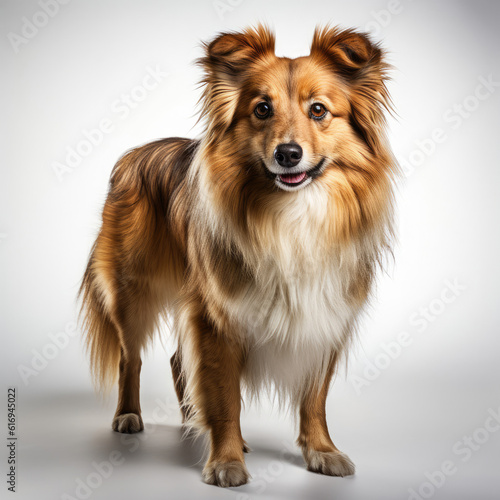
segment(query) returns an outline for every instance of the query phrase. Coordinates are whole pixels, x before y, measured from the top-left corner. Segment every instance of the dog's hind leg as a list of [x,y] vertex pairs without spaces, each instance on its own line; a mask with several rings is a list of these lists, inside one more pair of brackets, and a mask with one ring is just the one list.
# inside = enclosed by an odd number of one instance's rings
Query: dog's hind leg
[[332,476],[345,476],[354,474],[356,468],[349,457],[337,449],[330,437],[327,426],[325,405],[329,386],[335,369],[336,358],[334,354],[329,364],[325,378],[322,384],[313,384],[302,400],[300,408],[300,432],[298,440],[298,444],[302,449],[308,470]]
[[112,427],[115,431],[127,433],[137,432],[143,429],[139,399],[139,379],[141,367],[141,351],[148,338],[148,330],[154,322],[154,316],[141,314],[142,301],[134,300],[134,287],[123,285],[119,288],[113,280],[106,278],[102,269],[106,268],[99,259],[99,254],[93,254],[82,284],[84,325],[86,334],[86,341],[90,354],[92,371],[96,382],[101,389],[108,388],[119,376],[119,400]]
[[119,369],[119,394],[118,403],[112,426],[113,430],[124,433],[133,433],[141,431],[144,427],[141,416],[140,393],[141,351],[147,343],[155,329],[158,312],[156,297],[149,286],[147,280],[132,280],[126,286],[122,286],[116,297],[116,306],[114,319],[117,329],[121,347]]
[[180,349],[179,347],[170,360],[170,362],[174,384],[175,389],[182,415],[182,420],[183,424],[189,417],[190,413],[190,407],[187,407],[185,403],[185,382],[184,375],[182,371],[182,361],[181,356]]
[[141,415],[140,398],[140,383],[141,359],[138,353],[125,352],[122,346],[119,369],[119,399],[114,419],[112,425],[113,430],[123,433],[135,433],[140,431],[144,428]]
[[137,335],[141,326],[134,321],[125,321],[122,319],[118,328],[121,347],[119,369],[119,382],[118,403],[112,425],[113,430],[123,433],[133,433],[141,431],[144,428],[141,415],[140,398],[140,374],[142,362],[141,357],[142,342],[138,342]]

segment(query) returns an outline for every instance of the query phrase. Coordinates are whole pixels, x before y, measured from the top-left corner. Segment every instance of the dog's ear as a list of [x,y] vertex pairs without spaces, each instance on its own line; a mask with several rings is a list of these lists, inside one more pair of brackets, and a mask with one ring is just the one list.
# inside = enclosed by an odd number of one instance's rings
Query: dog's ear
[[204,44],[205,56],[197,62],[204,68],[205,76],[202,82],[205,86],[202,98],[202,117],[208,118],[208,131],[210,135],[223,132],[232,121],[238,100],[240,86],[254,63],[274,54],[275,38],[273,33],[266,27],[260,25],[239,33],[234,32],[221,34],[210,43]]
[[333,66],[338,73],[352,81],[368,76],[370,72],[374,72],[375,76],[384,77],[380,72],[380,66],[383,56],[382,50],[375,44],[371,42],[367,35],[351,30],[346,30],[342,31],[336,28],[327,28],[322,29],[316,28],[313,38],[310,52],[312,56],[322,59]]
[[352,124],[356,131],[372,149],[377,148],[379,134],[373,132],[373,128],[382,126],[385,120],[384,115],[385,110],[391,111],[391,103],[385,83],[389,66],[384,59],[384,54],[381,48],[370,40],[367,35],[351,30],[342,30],[329,27],[315,30],[311,47],[311,56],[321,61],[327,65],[348,84],[350,91],[352,112],[351,117]]
[[275,40],[274,34],[266,27],[260,25],[253,29],[252,28],[240,33],[224,33],[220,35],[211,42],[205,46],[206,54],[204,61],[207,70],[219,72],[223,77],[236,78],[243,73],[248,66],[260,58],[264,58],[269,54],[274,54]]

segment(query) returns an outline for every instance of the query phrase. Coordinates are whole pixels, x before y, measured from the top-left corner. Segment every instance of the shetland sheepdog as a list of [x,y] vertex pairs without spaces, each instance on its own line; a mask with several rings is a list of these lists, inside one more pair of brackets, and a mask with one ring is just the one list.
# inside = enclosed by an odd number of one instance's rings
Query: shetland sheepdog
[[274,33],[262,25],[242,32],[223,33],[204,45],[201,116],[206,125],[201,139],[167,138],[132,149],[118,161],[112,173],[100,231],[93,247],[81,286],[82,314],[93,374],[103,387],[118,379],[119,400],[111,428],[120,433],[134,433],[143,430],[139,392],[141,352],[158,328],[158,321],[164,314],[171,318],[178,347],[170,362],[184,423],[209,434],[210,450],[202,475],[205,482],[223,487],[240,486],[250,480],[243,455],[248,449],[239,425],[242,392],[252,397],[268,389],[299,416],[299,443],[308,469],[325,475],[344,476],[355,473],[352,461],[334,445],[326,425],[325,402],[333,374],[351,344],[359,315],[368,301],[376,272],[392,244],[393,188],[397,168],[385,135],[385,116],[391,106],[386,84],[388,68],[382,49],[361,32],[328,27],[315,30],[309,55],[292,59],[274,55]]

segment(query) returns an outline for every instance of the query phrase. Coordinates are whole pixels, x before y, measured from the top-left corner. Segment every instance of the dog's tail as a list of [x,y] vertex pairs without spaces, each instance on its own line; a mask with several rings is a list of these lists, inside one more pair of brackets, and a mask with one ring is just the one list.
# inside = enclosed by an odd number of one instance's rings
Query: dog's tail
[[96,388],[103,392],[113,385],[118,375],[121,349],[118,331],[111,317],[102,289],[99,285],[99,278],[94,266],[94,253],[97,241],[91,253],[78,295],[81,300],[81,306],[79,319],[85,334],[85,343],[90,359],[91,371]]

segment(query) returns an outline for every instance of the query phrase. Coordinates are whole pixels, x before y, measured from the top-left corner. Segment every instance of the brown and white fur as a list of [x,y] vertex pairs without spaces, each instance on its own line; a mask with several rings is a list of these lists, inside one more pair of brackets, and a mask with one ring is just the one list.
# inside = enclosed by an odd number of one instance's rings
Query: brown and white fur
[[[174,138],[159,140],[131,150],[119,160],[112,173],[101,229],[92,250],[82,284],[83,314],[93,372],[103,386],[119,375],[119,400],[112,429],[129,434],[143,429],[139,397],[141,353],[155,331],[158,318],[165,312],[173,317],[178,348],[171,361],[175,387],[186,423],[210,433],[210,453],[202,475],[205,482],[222,486],[239,486],[249,479],[243,454],[246,449],[239,423],[242,389],[254,396],[268,387],[300,414],[299,443],[309,470],[339,476],[354,474],[354,464],[334,446],[327,429],[325,403],[330,381],[352,338],[357,317],[367,302],[379,262],[390,248],[392,236],[392,188],[396,167],[384,134],[384,115],[389,99],[385,84],[387,67],[382,50],[361,33],[330,28],[315,31],[309,56],[295,59],[274,56],[274,35],[262,26],[239,33],[223,33],[205,46],[205,55],[200,61],[205,73],[201,112],[207,127],[201,140]],[[291,168],[276,152],[281,144],[300,145],[301,160]]]

